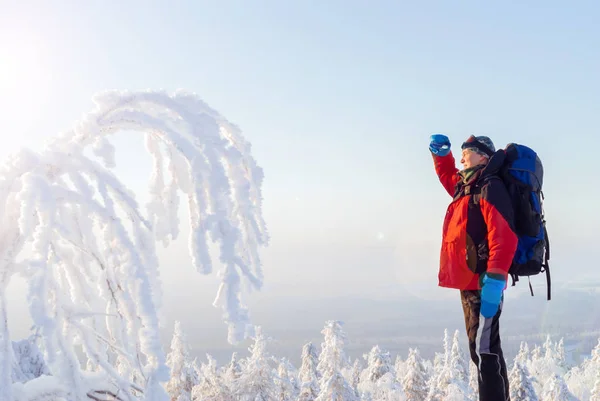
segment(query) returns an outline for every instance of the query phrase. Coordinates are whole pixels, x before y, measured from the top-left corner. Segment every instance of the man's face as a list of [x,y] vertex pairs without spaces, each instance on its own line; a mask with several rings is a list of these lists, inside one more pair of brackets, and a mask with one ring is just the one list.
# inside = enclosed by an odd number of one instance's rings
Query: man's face
[[478,165],[487,163],[488,158],[476,152],[471,149],[464,149],[462,152],[462,157],[460,161],[464,169],[467,169]]

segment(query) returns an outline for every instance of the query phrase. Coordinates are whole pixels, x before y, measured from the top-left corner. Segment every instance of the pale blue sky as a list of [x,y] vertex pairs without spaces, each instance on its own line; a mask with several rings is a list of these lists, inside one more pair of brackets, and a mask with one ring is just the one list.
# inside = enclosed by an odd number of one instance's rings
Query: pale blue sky
[[[546,170],[545,193],[556,281],[584,278],[586,272],[597,274],[600,256],[597,245],[599,181],[594,159],[598,153],[598,115],[600,104],[600,7],[596,1],[548,1],[524,2],[436,1],[407,2],[395,1],[121,1],[0,1],[0,157],[22,146],[38,147],[42,140],[70,127],[73,121],[92,108],[91,95],[103,89],[187,89],[198,93],[205,101],[241,127],[265,173],[265,215],[273,243],[264,252],[267,293],[306,295],[309,285],[311,297],[330,294],[389,295],[410,291],[432,297],[442,292],[437,289],[437,260],[443,215],[449,199],[435,178],[427,145],[430,132],[448,133],[456,150],[470,133],[490,135],[498,148],[514,140],[538,149]],[[138,145],[138,141],[117,137],[119,170],[126,182],[142,192],[149,172],[142,157],[127,144]],[[182,278],[165,272],[166,286],[180,286]],[[174,261],[167,252],[162,260]]]

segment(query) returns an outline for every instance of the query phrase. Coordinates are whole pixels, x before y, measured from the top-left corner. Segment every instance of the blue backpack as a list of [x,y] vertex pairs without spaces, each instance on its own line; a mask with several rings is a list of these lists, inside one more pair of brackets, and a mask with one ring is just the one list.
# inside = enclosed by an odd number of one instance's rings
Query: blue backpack
[[[545,272],[547,281],[547,299],[551,300],[551,282],[548,261],[550,257],[550,247],[542,203],[544,198],[542,190],[543,180],[543,166],[536,152],[530,148],[521,144],[509,143],[505,149],[506,159],[500,173],[509,193],[514,210],[515,228],[518,239],[518,246],[509,271],[513,281],[512,285],[519,281],[519,277],[528,277]],[[533,289],[529,280],[529,288],[533,297]]]

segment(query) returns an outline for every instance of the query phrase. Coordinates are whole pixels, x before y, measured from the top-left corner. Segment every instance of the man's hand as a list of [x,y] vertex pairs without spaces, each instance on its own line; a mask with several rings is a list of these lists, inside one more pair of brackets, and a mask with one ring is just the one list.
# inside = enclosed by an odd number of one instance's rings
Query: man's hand
[[481,303],[480,314],[486,318],[490,318],[495,316],[498,310],[503,291],[506,285],[506,281],[485,275],[483,279],[483,284],[481,292]]
[[445,156],[449,154],[451,145],[448,137],[442,134],[433,134],[430,138],[430,143],[429,148],[432,153],[438,156]]

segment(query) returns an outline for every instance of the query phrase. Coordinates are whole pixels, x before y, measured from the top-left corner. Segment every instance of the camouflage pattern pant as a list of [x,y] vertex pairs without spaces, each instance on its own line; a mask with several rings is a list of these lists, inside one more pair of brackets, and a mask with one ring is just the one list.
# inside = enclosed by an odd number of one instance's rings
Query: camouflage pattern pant
[[496,315],[492,318],[485,318],[480,315],[480,290],[462,290],[461,297],[471,359],[479,369],[479,401],[510,401],[508,377],[506,365],[502,350],[499,329],[499,320],[502,309],[502,300]]

